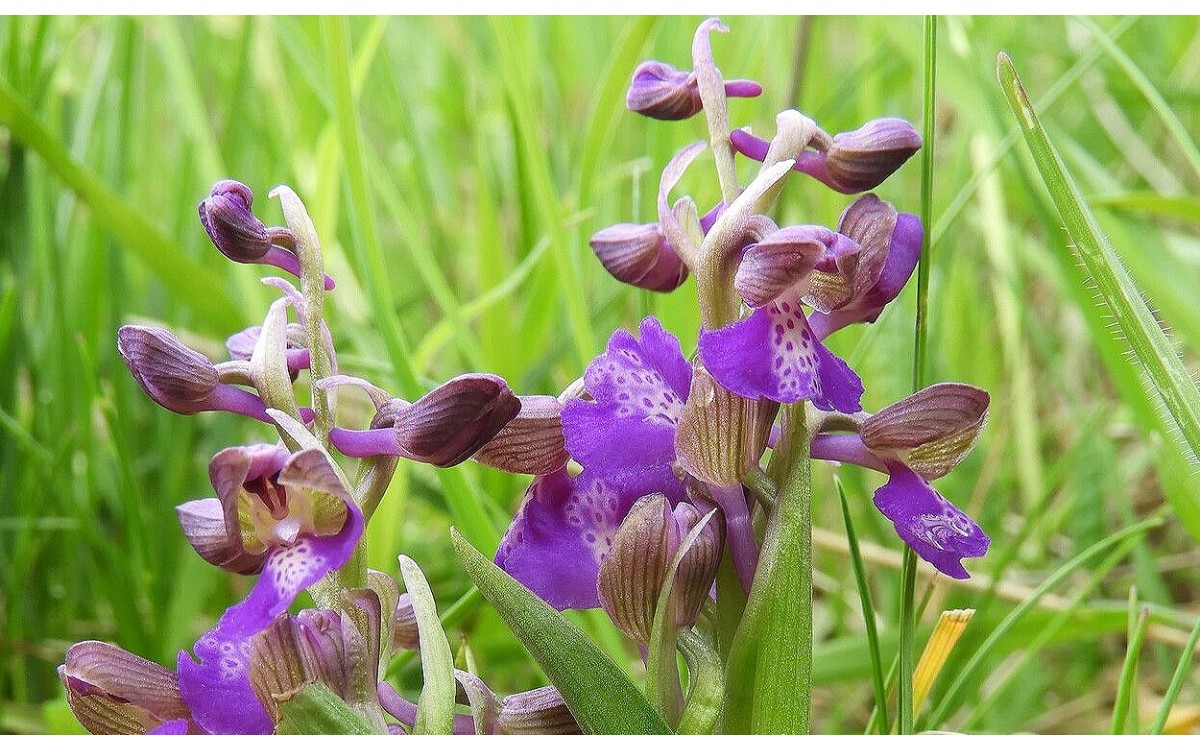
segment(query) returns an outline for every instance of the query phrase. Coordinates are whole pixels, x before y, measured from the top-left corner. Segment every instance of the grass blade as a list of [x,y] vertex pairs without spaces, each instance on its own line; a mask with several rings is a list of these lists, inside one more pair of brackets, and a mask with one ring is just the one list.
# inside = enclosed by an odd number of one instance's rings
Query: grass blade
[[86,167],[71,158],[66,148],[46,130],[33,110],[7,82],[0,78],[0,122],[11,131],[13,138],[23,143],[41,157],[51,172],[91,208],[93,219],[119,240],[123,248],[135,256],[166,285],[174,297],[197,312],[210,330],[237,330],[246,324],[227,288],[227,284],[214,273],[191,257]]
[[[1122,668],[1115,703],[1110,734],[1126,734],[1127,717],[1132,713],[1134,722],[1133,732],[1137,734],[1136,723],[1136,679],[1138,661],[1149,623],[1149,610],[1143,607],[1132,620],[1126,656]],[[1136,605],[1136,594],[1131,593],[1131,605]]]
[[839,478],[835,476],[834,480],[841,504],[852,565],[863,611],[864,623],[871,656],[872,674],[876,705],[881,717],[881,727],[890,726],[887,714],[887,696],[884,679],[884,670],[875,618],[875,611],[862,557],[852,520],[843,484]]
[[1171,710],[1174,705],[1189,674],[1197,645],[1200,640],[1200,619],[1198,619],[1185,646],[1169,686],[1164,696],[1163,701],[1155,722],[1150,731],[1152,735],[1162,734],[1167,723]]
[[[1145,394],[1148,399],[1165,407],[1164,421],[1182,440],[1180,448],[1192,466],[1200,462],[1200,391],[1137,288],[1116,251],[1103,233],[1042,127],[1021,83],[1011,59],[1002,52],[998,60],[998,72],[1002,88],[1019,122],[1042,179],[1063,221],[1077,256],[1091,277],[1104,304],[1112,316],[1117,333],[1129,343],[1132,353],[1145,372]],[[1195,517],[1200,499],[1192,497],[1175,502],[1191,502],[1193,507],[1177,509],[1177,515]]]

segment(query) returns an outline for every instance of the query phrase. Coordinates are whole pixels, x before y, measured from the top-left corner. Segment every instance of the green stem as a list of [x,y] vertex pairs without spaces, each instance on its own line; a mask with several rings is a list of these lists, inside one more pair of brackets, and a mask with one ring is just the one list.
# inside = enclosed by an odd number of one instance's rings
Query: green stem
[[[916,622],[914,603],[917,558],[912,549],[906,546],[903,559],[901,612],[899,625],[898,728],[899,734],[912,734],[914,717],[912,680],[915,663],[914,647]],[[925,16],[924,33],[924,109],[921,202],[921,220],[924,227],[929,227],[932,213],[932,197],[936,78],[936,50],[937,16]],[[913,372],[913,391],[920,389],[925,381],[927,334],[926,322],[931,255],[931,234],[926,230],[922,242],[922,250],[917,272],[917,300]]]
[[272,193],[280,198],[286,223],[295,240],[295,251],[301,266],[301,292],[304,308],[304,324],[311,361],[309,370],[312,382],[312,405],[316,416],[314,427],[316,437],[327,450],[330,446],[328,435],[335,423],[327,392],[315,385],[317,381],[334,374],[331,354],[326,345],[324,333],[324,261],[319,241],[313,222],[299,197],[289,187],[281,186]]

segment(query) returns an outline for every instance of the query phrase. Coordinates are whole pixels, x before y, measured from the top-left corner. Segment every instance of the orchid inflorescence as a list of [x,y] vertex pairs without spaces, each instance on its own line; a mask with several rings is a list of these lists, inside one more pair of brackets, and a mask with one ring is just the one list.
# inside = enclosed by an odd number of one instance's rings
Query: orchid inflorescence
[[[231,573],[259,576],[246,599],[230,608],[170,670],[102,642],[73,645],[60,671],[74,714],[92,732],[265,733],[278,729],[304,686],[320,683],[354,712],[369,732],[408,732],[418,726],[418,709],[380,676],[395,651],[422,649],[415,623],[421,605],[386,574],[365,569],[362,536],[401,457],[445,468],[469,459],[534,478],[494,558],[499,567],[556,609],[603,608],[615,625],[647,651],[659,622],[684,642],[727,640],[717,615],[721,597],[745,597],[760,585],[765,528],[784,501],[811,491],[780,467],[810,459],[857,464],[887,475],[873,502],[904,542],[945,576],[967,578],[962,559],[984,555],[990,540],[978,525],[931,486],[969,453],[985,423],[990,398],[983,390],[960,383],[938,383],[872,413],[863,410],[865,387],[855,372],[824,343],[833,333],[853,324],[874,322],[903,289],[919,261],[924,230],[919,220],[868,192],[849,203],[835,228],[811,225],[780,226],[768,215],[788,176],[798,171],[843,194],[877,188],[923,145],[914,127],[897,117],[873,120],[854,131],[830,135],[798,110],[780,112],[770,141],[729,127],[726,98],[759,96],[763,88],[751,80],[724,81],[711,53],[710,34],[728,30],[711,18],[695,32],[690,73],[653,60],[638,66],[627,94],[628,109],[658,120],[682,120],[704,113],[711,138],[684,148],[662,169],[654,224],[618,224],[596,232],[590,244],[601,264],[622,283],[665,294],[695,276],[702,323],[693,359],[654,317],[611,335],[606,348],[562,394],[518,396],[495,374],[460,374],[410,404],[362,378],[341,374],[322,306],[335,281],[325,274],[315,231],[299,198],[287,187],[276,188],[288,226],[268,228],[253,214],[251,189],[230,179],[218,182],[199,206],[200,221],[218,250],[235,262],[269,265],[299,278],[299,288],[284,278],[263,279],[281,293],[260,325],[234,334],[227,342],[230,360],[216,364],[161,327],[124,326],[117,345],[134,378],[154,401],[178,414],[226,410],[276,427],[278,443],[225,448],[208,465],[216,497],[184,503],[176,509],[184,534],[204,560]],[[477,675],[456,670],[461,702],[472,710],[454,718],[455,733],[579,731],[570,706],[554,686],[498,698]],[[706,148],[713,154],[722,199],[702,214],[691,197],[669,198],[689,167]],[[349,386],[365,391],[376,414],[363,430],[338,424],[334,390]],[[656,706],[674,727],[684,700],[678,688]],[[737,182],[736,154],[762,164],[745,188]],[[311,376],[311,404],[298,405],[293,383],[303,370]],[[318,607],[289,615],[292,601],[307,588]],[[334,456],[362,459],[352,483]]]

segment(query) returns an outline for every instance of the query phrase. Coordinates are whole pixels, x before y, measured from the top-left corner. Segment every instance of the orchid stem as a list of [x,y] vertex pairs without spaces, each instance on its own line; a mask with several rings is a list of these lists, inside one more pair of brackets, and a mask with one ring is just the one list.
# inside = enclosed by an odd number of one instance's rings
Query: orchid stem
[[323,322],[325,287],[325,277],[322,252],[315,227],[300,198],[287,186],[279,186],[271,194],[280,198],[287,224],[295,240],[295,249],[300,265],[301,294],[304,307],[304,323],[310,358],[310,372],[312,383],[312,404],[315,414],[314,426],[316,436],[325,448],[329,447],[329,433],[334,423],[328,392],[315,386],[316,382],[333,374],[332,358],[323,334]]

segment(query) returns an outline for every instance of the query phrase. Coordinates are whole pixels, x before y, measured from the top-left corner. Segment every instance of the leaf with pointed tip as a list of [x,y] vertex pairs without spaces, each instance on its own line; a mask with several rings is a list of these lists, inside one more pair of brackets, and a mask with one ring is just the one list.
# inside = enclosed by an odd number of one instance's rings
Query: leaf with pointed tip
[[456,683],[454,676],[454,658],[437,613],[434,598],[423,573],[412,559],[401,554],[399,561],[405,587],[411,598],[418,626],[423,677],[423,686],[418,702],[414,734],[451,734],[453,729]]
[[585,733],[602,734],[670,734],[671,730],[628,678],[593,642],[562,615],[482,555],[455,530],[451,529],[452,544],[471,579],[559,690],[565,702]]
[[276,729],[276,734],[301,735],[370,735],[374,733],[365,721],[323,683],[315,682],[308,685],[294,696],[281,704],[282,720]]
[[[1163,406],[1161,422],[1168,431],[1177,433],[1180,440],[1171,441],[1193,466],[1200,462],[1200,393],[1188,370],[1156,319],[1117,252],[1101,229],[1044,130],[1009,57],[1002,52],[998,58],[998,74],[1002,89],[1018,122],[1042,179],[1063,222],[1077,256],[1092,280],[1120,335],[1128,342],[1133,355],[1146,374],[1144,391],[1147,399]],[[1172,508],[1183,524],[1196,538],[1200,538],[1200,497],[1169,497],[1174,500]]]

